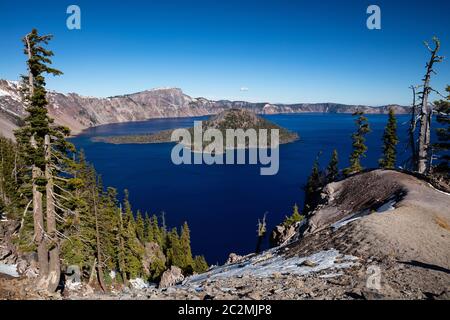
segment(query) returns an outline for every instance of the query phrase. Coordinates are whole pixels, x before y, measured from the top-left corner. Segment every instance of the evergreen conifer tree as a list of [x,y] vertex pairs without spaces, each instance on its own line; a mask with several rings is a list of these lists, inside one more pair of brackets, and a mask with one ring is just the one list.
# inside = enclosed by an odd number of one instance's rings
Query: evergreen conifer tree
[[436,119],[438,123],[444,127],[437,128],[436,131],[438,139],[438,142],[434,143],[433,146],[434,151],[441,154],[439,158],[440,162],[436,168],[438,172],[439,171],[449,174],[450,170],[449,161],[450,163],[450,156],[448,152],[450,149],[450,86],[447,86],[446,90],[448,95],[446,99],[437,101],[434,103],[435,107]]
[[22,76],[26,108],[28,114],[22,127],[15,132],[21,155],[29,169],[28,175],[31,187],[34,224],[34,240],[37,248],[40,280],[39,286],[48,287],[48,291],[54,291],[59,283],[60,271],[60,227],[58,223],[63,220],[62,216],[69,210],[65,206],[67,197],[62,195],[66,190],[65,180],[59,176],[64,169],[72,164],[67,156],[68,152],[74,151],[74,146],[65,139],[70,133],[68,128],[54,125],[53,120],[48,116],[47,109],[48,102],[46,98],[45,79],[46,74],[57,76],[63,73],[51,67],[53,52],[45,48],[51,39],[52,35],[39,35],[38,30],[34,29],[22,39],[25,47],[24,52],[27,56],[28,75]]
[[193,268],[195,273],[202,273],[207,271],[209,267],[207,262],[204,256],[200,256],[196,255],[194,259],[194,266]]
[[326,174],[327,172],[327,182],[329,183],[335,181],[339,174],[338,161],[338,153],[336,149],[335,149],[332,154],[331,160],[330,161],[327,167]]
[[145,238],[144,235],[145,231],[145,227],[144,220],[140,211],[138,210],[136,214],[136,234],[138,239],[143,243],[145,242]]
[[181,249],[184,254],[183,255],[183,262],[182,269],[187,273],[192,274],[193,270],[193,265],[194,263],[192,255],[190,239],[190,230],[186,221],[184,223],[181,229],[180,242]]
[[385,129],[383,136],[383,157],[379,160],[379,164],[381,168],[388,169],[392,169],[395,167],[396,157],[396,146],[399,141],[397,135],[397,121],[392,107],[389,111],[389,115],[388,122]]
[[365,154],[367,150],[367,146],[365,144],[365,136],[371,131],[370,128],[367,117],[365,117],[363,112],[357,111],[352,115],[357,117],[355,123],[357,127],[357,131],[352,135],[352,143],[353,151],[350,156],[350,167],[346,168],[344,171],[345,174],[350,174],[359,172],[363,170],[361,163],[361,157],[365,157]]

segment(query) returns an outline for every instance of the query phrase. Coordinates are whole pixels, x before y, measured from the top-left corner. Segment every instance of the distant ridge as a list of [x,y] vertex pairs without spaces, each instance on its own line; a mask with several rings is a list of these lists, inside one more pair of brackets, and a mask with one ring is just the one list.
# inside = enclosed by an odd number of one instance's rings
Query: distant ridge
[[[64,94],[52,91],[48,93],[49,113],[55,119],[56,123],[67,126],[76,134],[89,127],[105,124],[145,120],[155,118],[201,116],[216,114],[228,109],[237,108],[248,109],[258,114],[303,113],[319,112],[328,113],[352,113],[359,109],[369,114],[384,114],[392,107],[398,115],[409,111],[408,107],[400,106],[395,104],[377,107],[331,103],[313,103],[285,104],[257,103],[242,101],[219,100],[215,101],[204,98],[193,98],[185,94],[178,88],[158,88],[130,94],[105,98],[85,97],[75,93]],[[0,133],[7,137],[13,138],[13,131],[18,125],[26,114],[22,101],[22,95],[19,89],[19,83],[15,81],[0,80]]]

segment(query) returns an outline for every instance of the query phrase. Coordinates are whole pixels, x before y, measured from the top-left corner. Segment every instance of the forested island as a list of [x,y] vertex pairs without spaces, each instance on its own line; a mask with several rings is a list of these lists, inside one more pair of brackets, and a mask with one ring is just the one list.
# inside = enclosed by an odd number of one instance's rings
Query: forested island
[[[233,108],[222,112],[216,115],[212,116],[207,120],[202,123],[202,130],[217,129],[222,133],[224,147],[227,147],[226,134],[226,130],[236,130],[240,129],[245,131],[251,129],[258,133],[260,129],[265,129],[268,133],[268,138],[265,146],[270,146],[271,141],[270,136],[271,130],[276,129],[279,133],[279,143],[282,144],[290,143],[299,139],[298,134],[290,131],[260,116],[249,110]],[[159,143],[178,142],[172,140],[172,133],[178,129],[162,130],[160,132],[142,135],[128,135],[110,136],[102,137],[102,136],[91,138],[96,142],[102,142],[116,144],[144,144]],[[186,128],[194,138],[194,127]],[[246,141],[246,147],[249,147],[249,141]],[[204,146],[210,142],[203,142]]]

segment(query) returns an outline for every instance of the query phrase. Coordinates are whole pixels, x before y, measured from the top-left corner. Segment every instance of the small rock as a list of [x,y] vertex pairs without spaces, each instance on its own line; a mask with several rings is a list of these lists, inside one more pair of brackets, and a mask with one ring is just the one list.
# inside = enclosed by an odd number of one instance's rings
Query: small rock
[[249,296],[247,297],[253,300],[261,300],[261,293],[256,291],[254,291],[250,292],[247,296]]
[[225,264],[233,264],[238,262],[242,260],[243,258],[243,257],[234,253],[230,253],[229,257]]
[[159,284],[159,288],[167,288],[176,284],[184,280],[184,277],[180,268],[172,265],[170,269],[165,271],[162,276]]
[[303,261],[300,265],[300,266],[315,267],[318,265],[317,263],[311,260],[307,259]]

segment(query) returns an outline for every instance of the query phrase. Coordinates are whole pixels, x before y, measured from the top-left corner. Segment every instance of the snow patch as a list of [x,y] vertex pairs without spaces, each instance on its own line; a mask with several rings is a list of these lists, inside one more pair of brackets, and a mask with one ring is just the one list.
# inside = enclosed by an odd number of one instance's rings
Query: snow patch
[[361,216],[357,216],[359,217],[347,218],[345,218],[331,225],[334,230],[337,230],[342,227],[354,221],[361,219]]
[[0,88],[0,96],[11,96],[11,93],[7,92],[7,91]]
[[172,90],[175,90],[179,88],[173,87],[156,87],[158,88],[154,88],[147,91],[153,92],[152,91]]
[[442,194],[444,194],[450,196],[450,193],[445,192],[436,188],[432,185],[429,183],[428,182],[428,186],[435,190],[436,191]]
[[66,287],[69,291],[70,290],[76,291],[81,289],[82,288],[82,284],[81,282],[71,281],[73,280],[70,280],[66,281]]
[[[196,275],[186,278],[183,284],[199,284],[200,282],[233,277],[240,278],[244,276],[250,276],[258,278],[262,278],[271,276],[275,274],[285,274],[306,275],[328,269],[340,269],[347,268],[353,265],[358,258],[352,256],[340,254],[338,250],[333,249],[316,253],[306,257],[294,257],[286,258],[280,255],[275,255],[273,249],[261,255],[255,256],[245,261],[230,265],[226,265],[213,268],[209,271],[200,275]],[[306,266],[302,264],[307,260],[312,261],[315,266]],[[339,257],[339,262],[336,261]]]
[[398,202],[394,200],[390,200],[384,204],[377,209],[376,212],[379,213],[383,213],[389,211],[395,210],[395,204]]
[[[366,209],[366,210],[352,214],[338,221],[331,225],[334,231],[348,224],[372,213],[369,209]],[[398,202],[396,197],[395,197],[388,200],[376,209],[375,212],[379,214],[395,210],[395,206]]]
[[146,282],[141,278],[134,278],[136,279],[132,279],[129,281],[131,285],[134,289],[141,290],[148,288],[149,288],[149,284]]
[[14,277],[19,277],[19,275],[17,271],[17,264],[0,264],[0,273],[8,275]]

